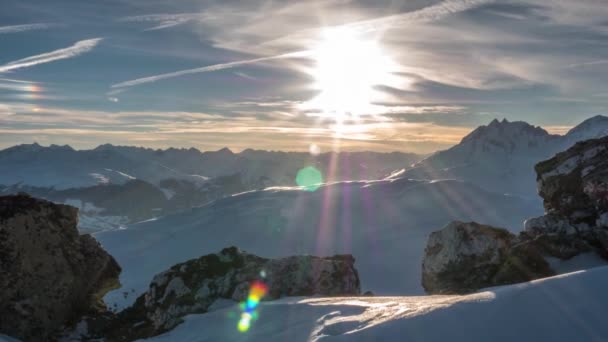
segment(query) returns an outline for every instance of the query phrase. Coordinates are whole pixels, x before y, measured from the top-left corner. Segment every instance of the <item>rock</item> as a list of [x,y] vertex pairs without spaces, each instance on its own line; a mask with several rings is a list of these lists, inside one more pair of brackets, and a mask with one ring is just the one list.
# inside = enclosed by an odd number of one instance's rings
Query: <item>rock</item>
[[608,253],[608,247],[605,238],[608,227],[608,137],[581,142],[564,152],[557,154],[554,158],[540,163],[536,166],[539,194],[543,197],[545,208],[547,212],[545,216],[528,221],[526,225],[526,232],[534,239],[544,243],[545,253],[563,259],[567,259],[585,252],[595,251],[605,258]]
[[455,221],[440,230],[430,235],[425,252],[422,269],[422,284],[427,293],[438,294],[460,294],[473,292],[481,288],[515,283],[553,274],[547,263],[538,249],[532,244],[519,242],[515,236],[506,230],[472,222],[466,223]]
[[578,143],[571,148],[546,161],[539,163],[535,168],[537,172],[537,180],[539,193],[543,199],[545,208],[548,213],[555,213],[562,217],[566,218],[573,223],[585,222],[594,226],[602,213],[608,212],[608,137],[600,139],[590,140]]
[[454,222],[438,232],[432,233],[429,239],[423,262],[423,286],[429,293],[465,293],[486,287],[526,281],[554,274],[545,258],[552,257],[566,260],[583,253],[595,252],[608,261],[608,137],[582,142],[546,161],[539,163],[536,167],[539,194],[543,197],[546,215],[527,220],[524,225],[524,231],[516,237],[505,231],[472,223]]
[[228,299],[238,302],[246,300],[252,282],[258,280],[264,282],[268,288],[268,292],[264,300],[272,300],[287,296],[319,296],[360,295],[360,286],[358,273],[354,267],[354,258],[350,255],[339,255],[331,257],[295,256],[278,259],[267,259],[244,252],[235,247],[224,248],[220,253],[207,255],[178,264],[155,276],[150,284],[148,291],[138,298],[133,306],[118,314],[114,321],[104,327],[105,332],[98,334],[110,340],[129,340],[156,335],[168,330],[180,323],[183,316],[190,314],[207,312],[210,306],[219,299]]
[[74,323],[84,314],[103,310],[104,306],[101,297],[108,291],[119,286],[118,277],[121,269],[112,257],[106,253],[95,239],[88,235],[79,235],[76,227],[78,209],[65,205],[60,205],[21,194],[12,196],[0,196],[0,290],[0,332],[28,341],[45,341],[54,339],[55,335],[63,325]]

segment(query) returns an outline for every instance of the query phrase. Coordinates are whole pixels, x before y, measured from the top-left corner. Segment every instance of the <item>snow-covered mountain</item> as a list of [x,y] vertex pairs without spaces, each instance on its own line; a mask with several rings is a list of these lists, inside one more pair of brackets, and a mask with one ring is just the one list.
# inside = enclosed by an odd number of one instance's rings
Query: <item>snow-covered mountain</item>
[[177,263],[233,245],[264,257],[277,257],[297,254],[328,255],[353,253],[362,283],[362,290],[382,294],[421,294],[420,269],[424,247],[429,233],[456,219],[467,221],[474,220],[519,230],[524,219],[542,213],[542,207],[519,198],[491,193],[471,184],[458,181],[415,181],[403,179],[380,181],[343,182],[324,185],[314,193],[295,188],[273,188],[245,193],[218,200],[202,207],[130,226],[126,229],[100,233],[95,235],[107,251],[116,258],[123,269],[121,281],[122,288],[110,293],[105,299],[112,305],[124,306],[144,291],[153,275]]
[[384,341],[443,342],[494,341],[499,342],[522,341],[528,342],[545,341],[563,342],[578,341],[603,341],[608,335],[608,327],[605,323],[606,304],[608,300],[608,266],[520,284],[507,286],[465,296],[373,297],[319,298],[290,298],[261,304],[259,316],[247,333],[240,333],[236,328],[240,308],[235,304],[217,305],[217,310],[204,314],[187,316],[184,323],[169,332],[146,340],[155,342],[212,340],[253,342],[277,340],[284,341]]
[[600,115],[598,115],[586,120],[580,124],[569,131],[566,135],[567,143],[571,145],[578,141],[581,141],[591,139],[600,138],[608,135],[608,117]]
[[92,150],[75,150],[68,146],[55,146],[44,147],[36,143],[16,146],[0,151],[0,184],[9,185],[20,184],[29,186],[50,187],[62,189],[91,186],[99,184],[122,184],[130,180],[137,179],[157,185],[163,180],[168,179],[186,180],[195,183],[202,183],[211,178],[240,173],[244,182],[253,185],[263,184],[270,185],[295,185],[294,180],[298,170],[307,166],[315,166],[327,176],[332,161],[336,160],[341,164],[349,167],[331,175],[333,180],[377,179],[387,175],[394,169],[406,167],[421,159],[419,155],[404,153],[348,152],[338,153],[327,153],[316,156],[307,153],[262,151],[246,150],[240,153],[234,153],[226,148],[217,151],[201,152],[193,148],[157,150],[144,148],[107,145],[102,145]]
[[396,173],[399,177],[406,177],[416,179],[456,179],[469,181],[491,191],[515,194],[536,198],[536,176],[533,165],[548,158],[580,141],[598,137],[608,134],[608,117],[602,116],[597,116],[585,121],[563,136],[550,134],[542,128],[533,126],[525,122],[514,122],[493,120],[489,125],[480,127],[462,139],[460,143],[447,150],[438,152],[415,164],[413,168]]
[[229,195],[274,185],[294,185],[298,170],[311,165],[317,167],[327,179],[332,165],[340,165],[340,172],[331,172],[331,180],[377,179],[386,176],[391,170],[409,165],[422,158],[415,154],[360,152],[327,153],[316,156],[305,153],[246,150],[240,153],[234,153],[227,148],[210,152],[201,152],[195,149],[177,149],[157,150],[133,147],[102,145],[92,150],[77,151],[68,146],[53,145],[46,147],[35,144],[19,145],[0,151],[0,193],[6,194],[24,192],[56,202],[69,204],[80,208],[79,230],[89,232],[117,229],[129,224],[205,204],[213,200]]

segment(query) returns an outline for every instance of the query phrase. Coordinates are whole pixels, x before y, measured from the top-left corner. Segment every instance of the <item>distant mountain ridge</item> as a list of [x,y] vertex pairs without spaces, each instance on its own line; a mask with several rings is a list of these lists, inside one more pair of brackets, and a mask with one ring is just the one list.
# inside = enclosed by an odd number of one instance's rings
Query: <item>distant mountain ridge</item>
[[422,156],[410,153],[347,152],[335,153],[324,153],[317,156],[302,152],[284,152],[245,150],[239,153],[234,153],[227,148],[203,152],[193,148],[185,149],[170,148],[165,150],[125,146],[101,145],[91,150],[75,150],[67,145],[63,146],[53,145],[46,147],[35,143],[14,146],[0,151],[0,184],[7,185],[21,184],[42,187],[53,187],[57,189],[91,186],[101,183],[122,184],[134,178],[158,185],[163,179],[180,179],[198,183],[203,182],[210,178],[240,173],[246,183],[256,183],[263,179],[270,185],[293,185],[296,173],[301,168],[312,165],[323,171],[328,170],[332,159],[337,158],[351,165],[350,169],[333,175],[334,180],[378,179],[388,174],[394,169],[407,166],[421,159]]
[[536,193],[534,165],[572,146],[577,142],[608,135],[608,116],[596,116],[586,120],[572,129],[566,135],[552,135],[542,128],[521,121],[511,122],[505,119],[501,121],[495,119],[486,126],[481,126],[463,138],[461,142],[449,149],[438,152],[417,163],[410,169],[406,169],[396,174],[402,177],[417,179],[456,179],[469,181],[491,191],[535,197]]
[[[101,145],[91,150],[76,150],[68,146],[53,145],[46,147],[35,143],[16,146],[0,151],[0,193],[6,194],[24,192],[59,203],[67,203],[80,208],[79,229],[87,232],[118,229],[128,224],[203,205],[222,197],[246,191],[279,185],[284,186],[295,185],[296,172],[308,166],[314,166],[322,172],[325,181],[372,179],[382,178],[395,169],[407,166],[422,158],[418,155],[403,153],[351,152],[337,153],[327,153],[314,156],[308,153],[246,150],[240,153],[234,153],[226,148],[216,151],[202,152],[194,148],[157,150],[139,147]],[[332,165],[339,165],[339,169],[332,169]]]

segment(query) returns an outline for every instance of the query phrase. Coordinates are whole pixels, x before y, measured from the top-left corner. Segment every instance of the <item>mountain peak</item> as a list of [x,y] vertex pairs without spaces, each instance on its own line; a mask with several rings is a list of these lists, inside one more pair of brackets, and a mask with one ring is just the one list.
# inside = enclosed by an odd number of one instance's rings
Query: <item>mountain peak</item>
[[48,149],[58,151],[74,151],[74,149],[69,145],[61,145],[51,144],[48,148]]
[[112,149],[115,147],[111,144],[108,143],[100,145],[93,149],[95,151],[100,151]]
[[13,146],[6,149],[4,151],[28,152],[35,152],[39,151],[43,149],[43,147],[36,142],[35,142],[31,144],[22,144]]
[[227,147],[225,147],[217,151],[217,153],[231,155],[235,154]]
[[471,141],[488,140],[496,141],[505,140],[505,139],[510,141],[518,137],[547,137],[551,135],[548,132],[539,126],[535,126],[523,121],[517,121],[509,122],[506,118],[501,121],[497,119],[492,120],[487,126],[480,126],[464,138],[461,143],[466,143]]
[[570,130],[566,135],[566,137],[577,140],[577,141],[590,139],[602,137],[608,135],[608,117],[601,115],[596,115],[584,121],[575,127]]

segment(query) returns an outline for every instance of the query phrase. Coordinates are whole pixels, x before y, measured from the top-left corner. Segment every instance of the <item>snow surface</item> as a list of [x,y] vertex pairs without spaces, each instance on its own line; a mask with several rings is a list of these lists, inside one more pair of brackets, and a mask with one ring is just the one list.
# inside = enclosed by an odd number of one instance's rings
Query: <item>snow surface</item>
[[485,341],[501,342],[514,341],[550,341],[554,342],[587,341],[604,341],[608,339],[608,326],[605,321],[608,298],[608,266],[520,284],[496,288],[466,296],[372,297],[328,298],[290,298],[269,302],[262,302],[259,312],[259,319],[253,322],[250,331],[241,334],[236,328],[240,313],[237,305],[204,314],[190,315],[185,318],[185,322],[169,332],[146,340],[158,342],[167,341],[195,342],[202,341],[291,341],[395,341],[454,342]]
[[249,192],[219,200],[203,207],[129,226],[125,229],[99,233],[95,236],[109,253],[114,256],[123,269],[120,280],[123,287],[108,294],[105,299],[110,306],[119,309],[128,305],[147,288],[153,276],[178,263],[210,253],[215,253],[228,246],[234,246],[263,257],[276,257],[306,254],[322,256],[353,253],[362,282],[362,290],[385,295],[423,294],[420,279],[422,258],[428,235],[453,220],[474,221],[510,228],[513,232],[521,230],[521,224],[526,218],[541,215],[543,210],[519,198],[489,193],[473,185],[457,181],[416,181],[399,179],[395,180],[360,182],[343,182],[323,186],[314,193],[286,187]]

